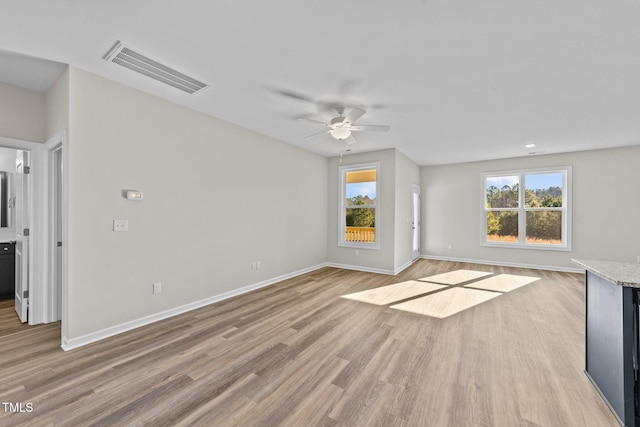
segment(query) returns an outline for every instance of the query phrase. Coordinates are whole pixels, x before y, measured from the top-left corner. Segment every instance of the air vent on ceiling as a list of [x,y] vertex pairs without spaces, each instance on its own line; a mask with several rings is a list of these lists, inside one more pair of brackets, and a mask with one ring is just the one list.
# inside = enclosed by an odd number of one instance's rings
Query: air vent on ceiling
[[162,64],[126,46],[118,40],[113,47],[103,56],[103,59],[117,64],[174,87],[190,94],[198,93],[209,86],[198,80],[179,72],[172,68]]

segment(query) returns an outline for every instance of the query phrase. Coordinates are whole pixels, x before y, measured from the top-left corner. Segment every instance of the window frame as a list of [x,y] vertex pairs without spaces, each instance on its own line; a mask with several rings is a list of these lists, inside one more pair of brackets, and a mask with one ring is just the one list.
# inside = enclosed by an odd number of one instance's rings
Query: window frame
[[[379,241],[380,233],[380,162],[370,162],[372,163],[356,164],[339,166],[339,184],[338,219],[338,246],[361,249],[380,249],[380,243]],[[376,172],[376,191],[375,206],[365,206],[374,209],[375,222],[374,233],[374,242],[351,242],[346,240],[346,181],[347,172],[351,172],[365,170],[369,170],[374,168]]]
[[[571,251],[571,242],[572,238],[571,227],[572,222],[571,199],[572,166],[559,166],[543,168],[509,170],[505,171],[485,172],[481,174],[482,189],[481,194],[482,199],[481,238],[481,246],[490,247],[563,251]],[[562,190],[562,207],[548,208],[529,208],[525,207],[526,176],[546,173],[562,173],[563,177]],[[537,211],[560,211],[562,215],[562,244],[558,245],[551,244],[531,243],[526,243],[526,213]],[[517,208],[488,208],[486,195],[487,183],[488,178],[500,177],[517,175],[519,187]],[[514,211],[518,213],[518,242],[497,242],[487,240],[487,212]]]

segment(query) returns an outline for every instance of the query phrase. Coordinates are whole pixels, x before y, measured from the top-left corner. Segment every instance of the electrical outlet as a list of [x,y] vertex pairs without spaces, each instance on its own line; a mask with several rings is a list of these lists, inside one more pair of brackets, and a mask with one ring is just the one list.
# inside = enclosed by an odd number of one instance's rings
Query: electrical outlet
[[252,271],[256,271],[257,269],[257,264],[258,263],[254,262],[252,264]]
[[261,261],[257,261],[256,264],[256,268],[257,270],[261,269]]
[[153,294],[158,294],[162,292],[162,284],[159,282],[155,282],[157,283],[153,283]]
[[124,232],[128,231],[128,220],[122,220],[114,219],[113,222],[113,231],[116,232]]
[[357,249],[355,249],[355,253],[354,251],[355,256],[359,256],[359,250]]

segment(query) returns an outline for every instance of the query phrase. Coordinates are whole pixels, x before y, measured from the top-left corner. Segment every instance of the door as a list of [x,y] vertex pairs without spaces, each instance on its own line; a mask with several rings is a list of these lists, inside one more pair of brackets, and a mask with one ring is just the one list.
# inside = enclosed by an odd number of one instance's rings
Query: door
[[420,195],[421,191],[420,186],[416,185],[412,185],[412,258],[413,260],[417,259],[420,255],[420,205],[421,197]]
[[15,251],[16,269],[15,268],[16,279],[15,308],[20,318],[23,323],[28,321],[29,281],[28,269],[29,263],[29,259],[28,255],[29,249],[29,181],[29,152],[17,150],[15,185],[16,193],[15,209],[16,241]]

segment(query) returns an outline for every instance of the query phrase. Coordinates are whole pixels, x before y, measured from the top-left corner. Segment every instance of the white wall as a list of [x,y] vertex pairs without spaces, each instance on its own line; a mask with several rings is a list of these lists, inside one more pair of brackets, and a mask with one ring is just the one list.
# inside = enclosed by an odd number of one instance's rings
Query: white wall
[[[441,166],[429,166],[421,168],[423,199],[422,213],[423,219],[423,255],[446,258],[569,269],[577,267],[570,262],[571,258],[596,259],[635,262],[640,252],[640,223],[638,219],[640,204],[637,187],[640,182],[640,147],[636,147],[539,156]],[[485,247],[481,246],[481,223],[483,216],[481,201],[481,173],[486,172],[568,165],[573,167],[573,216],[572,251],[568,252]]]
[[1,82],[0,83],[0,136],[9,138],[41,143],[45,141],[45,96],[44,94]]
[[[327,159],[292,146],[72,67],[69,71],[69,217],[68,338],[72,339],[110,327],[324,263],[327,258]],[[127,201],[121,194],[126,188],[144,191],[144,201]],[[129,232],[112,232],[112,219],[129,219]],[[162,294],[152,295],[152,282],[162,282]],[[254,261],[261,261],[262,270],[252,271]]]

